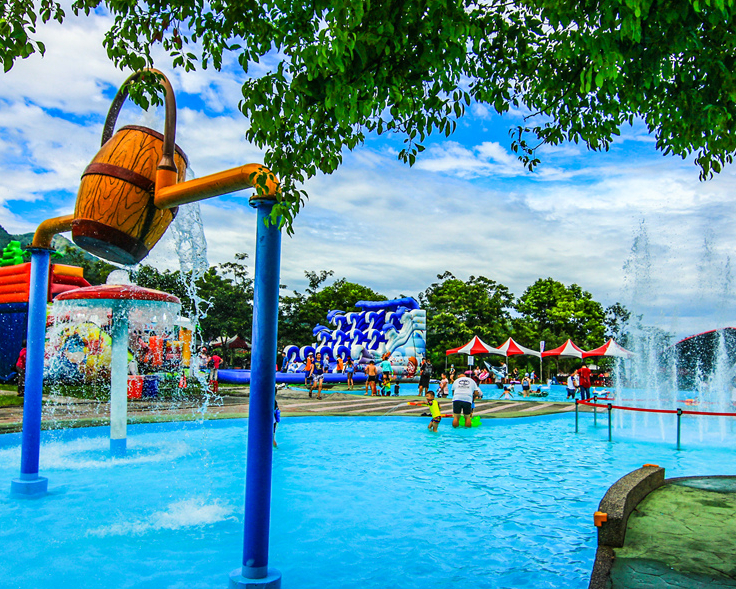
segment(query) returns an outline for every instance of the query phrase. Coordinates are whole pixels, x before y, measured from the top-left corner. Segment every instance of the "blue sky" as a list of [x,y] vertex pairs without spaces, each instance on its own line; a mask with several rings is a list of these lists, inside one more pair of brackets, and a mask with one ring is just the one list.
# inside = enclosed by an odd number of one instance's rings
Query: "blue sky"
[[[700,182],[693,162],[660,155],[641,122],[622,130],[622,136],[607,153],[592,153],[575,144],[542,150],[542,163],[535,173],[527,173],[511,152],[508,130],[521,120],[521,112],[496,117],[481,105],[473,105],[453,136],[431,138],[413,169],[395,160],[401,143],[394,138],[370,136],[364,146],[345,156],[344,165],[333,175],[314,178],[305,185],[311,197],[295,224],[295,235],[283,239],[282,282],[292,289],[304,289],[304,270],[333,270],[336,276],[363,283],[389,296],[416,295],[447,269],[462,279],[481,274],[507,285],[517,297],[537,278],[550,276],[566,284],[577,283],[606,306],[620,300],[644,315],[646,322],[682,336],[735,323],[729,257],[734,248],[736,168],[730,167],[712,181]],[[79,178],[99,147],[102,124],[114,92],[127,76],[108,63],[101,41],[109,21],[103,14],[40,27],[38,36],[47,44],[47,55],[18,62],[0,83],[0,224],[13,233],[32,231],[45,218],[72,212]],[[159,66],[169,75],[179,100],[177,142],[188,154],[195,175],[201,176],[242,164],[262,161],[262,152],[242,139],[249,124],[237,110],[243,74],[232,61],[222,72],[174,72],[162,61]],[[254,218],[245,193],[216,198],[201,204],[210,263],[228,262],[238,251],[253,252]],[[161,112],[146,113],[126,104],[118,124],[142,124],[162,129]],[[167,236],[146,261],[162,268],[172,267],[173,244]],[[637,236],[648,245],[632,258],[632,246]]]

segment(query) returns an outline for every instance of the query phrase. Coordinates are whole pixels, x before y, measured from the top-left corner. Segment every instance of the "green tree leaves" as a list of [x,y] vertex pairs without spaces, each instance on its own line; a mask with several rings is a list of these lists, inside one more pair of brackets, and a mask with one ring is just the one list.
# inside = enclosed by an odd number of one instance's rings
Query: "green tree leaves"
[[[175,68],[222,67],[225,52],[235,52],[246,75],[239,108],[252,124],[246,138],[266,150],[265,163],[282,181],[282,201],[274,210],[273,220],[281,216],[287,230],[307,197],[301,185],[319,172],[330,174],[340,166],[344,152],[362,144],[368,133],[394,133],[405,140],[397,158],[413,166],[426,138],[436,132],[449,137],[473,100],[502,113],[513,107],[531,113],[513,132],[511,148],[530,171],[540,162],[536,154],[540,145],[579,141],[592,150],[607,150],[622,126],[642,117],[663,154],[693,155],[704,179],[731,163],[736,141],[733,128],[736,111],[736,11],[733,0],[597,0],[583,4],[569,0],[491,0],[480,4],[472,0],[318,0],[309,4],[292,0],[181,0],[132,3],[125,0],[75,0],[72,10],[87,13],[104,5],[115,20],[104,41],[109,57],[122,69],[138,70],[153,65],[153,48],[160,44]],[[63,20],[64,12],[54,0],[5,0],[0,6],[0,58],[6,71],[19,59],[44,50],[43,44],[34,38],[37,20]],[[267,59],[276,65],[253,72],[252,65]],[[140,92],[131,94],[142,105],[149,100]]]
[[471,276],[465,283],[449,272],[438,275],[439,282],[431,284],[419,297],[420,304],[427,312],[427,348],[433,362],[444,362],[446,350],[466,343],[473,335],[477,335],[491,345],[499,345],[511,334],[511,320],[510,311],[513,305],[513,296],[505,286],[483,276]]
[[538,280],[526,290],[518,300],[515,307],[520,316],[515,322],[515,328],[525,339],[533,341],[545,341],[548,349],[559,346],[568,339],[572,339],[576,344],[584,348],[591,348],[599,346],[603,340],[605,330],[603,306],[592,299],[592,295],[575,284],[566,287],[561,283],[551,278]]

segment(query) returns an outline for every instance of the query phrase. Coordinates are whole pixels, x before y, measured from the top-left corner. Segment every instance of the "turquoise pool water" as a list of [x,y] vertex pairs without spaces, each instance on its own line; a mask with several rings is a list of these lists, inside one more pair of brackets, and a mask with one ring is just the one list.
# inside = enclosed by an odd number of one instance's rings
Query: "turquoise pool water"
[[[453,431],[445,419],[437,435],[426,431],[427,418],[285,418],[280,426],[274,462],[274,497],[272,509],[271,564],[282,571],[284,588],[513,588],[586,588],[596,546],[592,515],[606,489],[621,476],[647,462],[666,466],[668,476],[735,473],[736,457],[732,449],[715,449],[693,445],[677,452],[670,445],[608,441],[604,421],[593,431],[590,416],[581,416],[581,433],[575,436],[573,414],[538,419],[486,420],[480,428]],[[18,500],[0,496],[0,544],[5,548],[0,570],[1,587],[27,589],[45,586],[80,589],[107,587],[144,589],[183,588],[221,589],[227,586],[228,573],[239,566],[242,548],[243,487],[246,420],[129,427],[129,458],[110,460],[106,428],[47,433],[42,448],[42,475],[49,477],[51,494],[41,500]],[[8,489],[19,465],[19,435],[0,435],[0,472]]]

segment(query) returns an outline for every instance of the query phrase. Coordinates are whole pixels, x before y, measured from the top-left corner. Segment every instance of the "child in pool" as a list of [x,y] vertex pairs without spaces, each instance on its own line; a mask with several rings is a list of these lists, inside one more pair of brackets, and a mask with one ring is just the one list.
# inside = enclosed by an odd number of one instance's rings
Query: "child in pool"
[[435,393],[432,391],[427,391],[425,395],[426,403],[429,407],[432,418],[428,426],[429,430],[436,432],[438,431],[438,426],[442,418],[440,406],[438,402],[435,398]]

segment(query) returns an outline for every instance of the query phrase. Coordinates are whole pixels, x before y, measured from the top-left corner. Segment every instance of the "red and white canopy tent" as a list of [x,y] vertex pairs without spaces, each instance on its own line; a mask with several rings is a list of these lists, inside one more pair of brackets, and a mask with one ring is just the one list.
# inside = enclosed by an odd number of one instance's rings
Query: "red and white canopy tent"
[[237,335],[226,339],[219,339],[213,340],[208,344],[212,348],[219,347],[223,347],[223,349],[244,349],[248,350],[252,348],[249,342],[240,336]]
[[613,339],[609,339],[603,346],[587,351],[583,352],[583,358],[594,357],[602,357],[632,358],[635,354],[616,343]]
[[482,341],[478,336],[474,336],[469,342],[462,346],[452,349],[446,351],[446,355],[457,354],[475,355],[480,354],[499,354],[498,350]]
[[[478,336],[474,336],[468,343],[457,348],[451,349],[446,351],[446,364],[447,362],[447,356],[454,354],[465,354],[471,357],[480,354],[489,354],[504,355],[493,347],[482,341]],[[472,364],[471,360],[468,364]],[[444,369],[448,369],[446,365]]]
[[522,346],[513,340],[513,338],[509,338],[506,342],[496,348],[495,349],[503,355],[507,357],[515,355],[531,355],[537,357],[541,357],[541,353],[537,351]]
[[506,356],[506,374],[509,375],[509,357],[517,355],[529,355],[537,357],[541,359],[541,352],[530,349],[520,345],[511,338],[508,339],[508,340],[496,348],[500,354]]
[[585,352],[569,339],[565,343],[557,348],[556,348],[542,352],[542,357],[556,356],[561,357],[573,357],[582,359]]
[[[563,344],[557,348],[556,348],[542,352],[542,358],[549,357],[566,357],[583,358],[584,351],[575,344],[569,339]],[[542,377],[541,360],[540,361],[540,378]],[[557,368],[559,371],[559,364]]]

